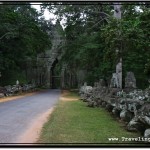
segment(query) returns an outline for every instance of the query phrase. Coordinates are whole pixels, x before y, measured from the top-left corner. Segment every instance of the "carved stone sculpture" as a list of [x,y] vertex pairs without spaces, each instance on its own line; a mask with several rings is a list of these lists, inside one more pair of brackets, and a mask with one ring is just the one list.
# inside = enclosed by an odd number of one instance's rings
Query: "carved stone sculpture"
[[125,88],[136,88],[136,80],[133,72],[127,72],[127,75],[125,79]]
[[117,88],[122,88],[122,59],[120,59],[120,61],[116,66],[117,82]]
[[111,88],[115,88],[118,87],[119,82],[118,84],[118,82],[117,75],[118,74],[114,73],[112,75],[110,86]]

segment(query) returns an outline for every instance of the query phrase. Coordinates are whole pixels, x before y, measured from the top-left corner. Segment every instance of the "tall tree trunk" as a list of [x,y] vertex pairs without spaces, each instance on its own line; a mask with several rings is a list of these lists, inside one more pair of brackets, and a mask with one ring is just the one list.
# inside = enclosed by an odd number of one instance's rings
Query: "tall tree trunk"
[[[123,89],[122,88],[122,54],[120,57],[120,62],[117,64],[116,69],[116,73],[118,74],[119,84],[119,88]],[[121,3],[119,2],[115,2],[114,5],[114,18],[117,18],[115,19],[120,20],[121,18]],[[118,49],[119,52],[122,53],[122,40],[120,43],[121,34],[121,26],[119,22],[120,21],[117,22],[118,32],[117,36],[118,38],[118,42],[120,42],[116,45],[118,45],[120,46],[115,48]],[[119,68],[119,72],[118,73],[117,66]]]
[[122,3],[116,2],[114,4],[114,17],[117,19],[121,19],[121,4]]

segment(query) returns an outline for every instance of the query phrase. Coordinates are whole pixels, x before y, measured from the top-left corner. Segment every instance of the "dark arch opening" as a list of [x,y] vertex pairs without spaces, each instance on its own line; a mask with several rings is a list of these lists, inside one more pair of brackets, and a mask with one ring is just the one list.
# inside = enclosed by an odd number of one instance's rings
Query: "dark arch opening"
[[60,88],[60,72],[59,74],[57,70],[56,72],[57,67],[56,69],[58,63],[58,59],[56,58],[52,65],[51,72],[51,87],[52,89],[56,89]]

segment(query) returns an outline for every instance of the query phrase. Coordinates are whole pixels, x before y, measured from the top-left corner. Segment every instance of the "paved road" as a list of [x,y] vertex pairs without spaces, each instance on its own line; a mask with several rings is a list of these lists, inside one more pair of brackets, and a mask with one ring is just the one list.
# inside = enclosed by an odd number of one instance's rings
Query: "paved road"
[[23,133],[27,128],[27,127],[31,121],[39,115],[45,112],[49,109],[53,107],[58,101],[60,94],[60,90],[45,90],[45,91],[35,94],[37,95],[28,96],[14,100],[1,103],[0,104],[0,143],[14,143],[19,135]]

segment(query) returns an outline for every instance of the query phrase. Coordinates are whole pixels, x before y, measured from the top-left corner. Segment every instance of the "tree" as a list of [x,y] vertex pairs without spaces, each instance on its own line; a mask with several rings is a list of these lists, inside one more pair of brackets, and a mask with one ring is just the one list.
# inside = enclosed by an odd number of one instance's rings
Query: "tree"
[[[26,70],[25,65],[28,57],[29,57],[36,61],[36,55],[41,52],[51,47],[51,43],[49,34],[48,33],[48,23],[44,22],[41,17],[41,20],[40,18],[41,14],[40,14],[33,8],[29,4],[21,5],[14,5],[8,4],[10,5],[3,5],[3,7],[0,7],[0,23],[1,21],[0,28],[0,70],[3,74],[2,78],[3,84],[10,84],[10,82],[14,82],[14,78],[18,78],[14,76],[19,72],[25,74],[24,71]],[[23,77],[24,75],[19,75],[18,73],[19,78],[24,78],[20,80],[25,81],[25,77]]]
[[[123,77],[125,76],[127,71],[133,71],[137,79],[137,83],[138,87],[146,87],[146,81],[149,75],[149,53],[148,49],[149,45],[148,30],[149,24],[148,20],[149,12],[147,5],[143,5],[143,3],[138,2],[130,3],[130,5],[123,3],[122,8],[122,19],[121,14],[116,12],[120,12],[120,8],[116,8],[121,5],[114,5],[114,3],[110,2],[105,3],[101,2],[85,2],[86,5],[78,3],[71,4],[66,1],[64,5],[55,5],[56,3],[51,4],[47,3],[45,6],[52,12],[54,12],[59,20],[66,18],[65,28],[66,38],[65,53],[62,61],[67,62],[71,69],[73,68],[73,70],[84,69],[88,71],[86,75],[88,83],[92,83],[100,78],[110,79],[113,72],[115,68],[117,59],[123,56]],[[116,19],[113,18],[113,13],[118,14]],[[117,47],[120,50],[118,54],[116,54]],[[139,84],[142,80],[143,85]],[[113,9],[115,8],[115,12]]]

